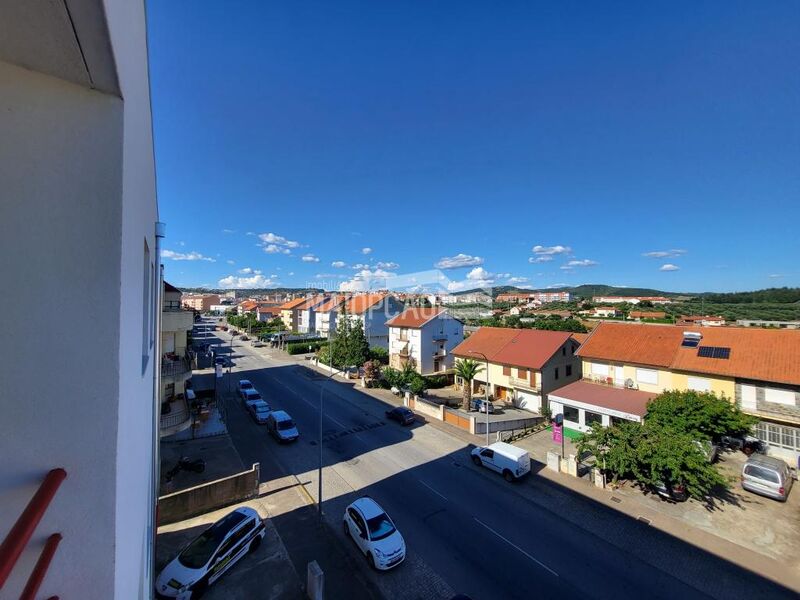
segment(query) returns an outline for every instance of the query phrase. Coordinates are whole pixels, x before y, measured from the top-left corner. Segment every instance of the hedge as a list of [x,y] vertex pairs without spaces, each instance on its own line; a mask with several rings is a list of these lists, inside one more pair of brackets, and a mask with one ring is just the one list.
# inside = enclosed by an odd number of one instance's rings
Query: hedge
[[327,347],[329,343],[328,340],[311,340],[307,341],[295,342],[286,345],[286,350],[289,355],[304,354],[309,352],[309,347],[311,347],[311,351],[313,352],[323,347]]

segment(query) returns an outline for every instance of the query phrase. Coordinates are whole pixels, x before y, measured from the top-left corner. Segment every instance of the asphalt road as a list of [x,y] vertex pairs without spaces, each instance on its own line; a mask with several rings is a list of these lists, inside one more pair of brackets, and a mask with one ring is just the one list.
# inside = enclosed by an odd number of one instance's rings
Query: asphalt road
[[228,407],[228,427],[243,462],[262,462],[262,480],[294,472],[316,501],[320,388],[324,385],[323,460],[323,512],[328,523],[341,533],[341,517],[347,504],[363,494],[371,495],[389,512],[407,541],[408,557],[404,564],[388,573],[369,573],[365,561],[362,569],[387,598],[446,598],[459,591],[476,600],[523,598],[789,598],[793,594],[756,575],[617,512],[532,475],[521,483],[509,484],[495,474],[470,464],[468,444],[424,423],[405,428],[384,419],[386,405],[343,382],[331,381],[313,370],[245,344],[234,345],[235,365],[231,379],[234,387],[239,378],[250,379],[274,409],[285,409],[296,421],[302,437],[294,444],[280,445],[268,437],[264,428],[253,422],[238,402]]

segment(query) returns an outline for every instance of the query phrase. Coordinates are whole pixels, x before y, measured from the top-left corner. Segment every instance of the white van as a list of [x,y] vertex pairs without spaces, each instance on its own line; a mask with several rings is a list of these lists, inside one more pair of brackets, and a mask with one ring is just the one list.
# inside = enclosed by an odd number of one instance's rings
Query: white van
[[510,444],[502,442],[497,442],[485,447],[477,447],[471,451],[472,461],[478,466],[484,466],[502,474],[506,480],[510,482],[520,478],[530,472],[530,457],[528,452]]

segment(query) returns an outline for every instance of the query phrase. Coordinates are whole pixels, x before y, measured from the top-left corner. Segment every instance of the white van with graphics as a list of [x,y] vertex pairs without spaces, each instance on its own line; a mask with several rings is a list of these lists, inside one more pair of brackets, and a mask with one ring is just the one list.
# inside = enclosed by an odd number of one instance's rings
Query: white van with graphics
[[530,457],[528,452],[505,442],[497,442],[485,447],[477,447],[471,451],[472,461],[478,466],[483,466],[502,474],[507,481],[515,481],[530,472]]

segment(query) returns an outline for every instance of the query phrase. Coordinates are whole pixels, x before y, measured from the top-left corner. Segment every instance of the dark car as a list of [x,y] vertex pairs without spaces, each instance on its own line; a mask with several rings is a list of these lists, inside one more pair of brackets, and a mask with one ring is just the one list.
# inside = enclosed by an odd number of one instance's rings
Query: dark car
[[688,493],[684,484],[678,483],[667,483],[663,481],[659,481],[653,488],[653,491],[666,500],[676,502],[685,502],[688,498]]
[[477,398],[472,398],[470,405],[470,410],[485,413],[487,412],[487,406],[488,408],[488,413],[492,414],[495,412],[495,408],[494,404],[490,401],[487,403],[485,399]]
[[390,410],[387,410],[385,414],[387,419],[396,421],[402,425],[409,425],[415,423],[415,415],[411,410],[405,407],[397,407]]

